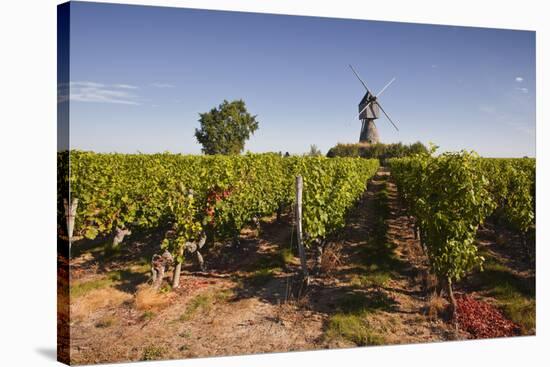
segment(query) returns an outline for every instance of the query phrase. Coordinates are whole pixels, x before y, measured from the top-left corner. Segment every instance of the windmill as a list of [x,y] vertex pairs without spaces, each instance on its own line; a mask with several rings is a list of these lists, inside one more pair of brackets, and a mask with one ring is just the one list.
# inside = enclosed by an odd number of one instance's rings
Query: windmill
[[380,92],[376,95],[370,91],[363,80],[359,76],[353,67],[350,64],[349,66],[355,75],[367,91],[359,103],[359,113],[358,117],[362,123],[361,131],[359,141],[363,143],[379,143],[379,135],[374,120],[379,118],[380,109],[397,131],[400,131],[386,112],[381,105],[378,99],[380,96],[395,80],[394,78],[384,86]]

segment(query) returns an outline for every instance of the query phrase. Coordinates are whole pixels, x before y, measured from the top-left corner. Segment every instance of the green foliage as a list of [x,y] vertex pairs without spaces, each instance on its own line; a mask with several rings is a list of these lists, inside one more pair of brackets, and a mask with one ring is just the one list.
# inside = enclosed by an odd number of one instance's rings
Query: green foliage
[[477,248],[474,242],[478,227],[494,209],[496,205],[489,191],[489,182],[482,166],[482,159],[473,153],[463,151],[459,153],[445,153],[435,158],[427,154],[422,154],[409,158],[394,159],[390,160],[391,169],[401,193],[407,204],[412,215],[416,217],[421,233],[421,239],[428,252],[431,268],[440,279],[455,281],[460,279],[476,266],[481,266],[484,259],[477,254]]
[[428,251],[432,268],[437,275],[444,279],[456,280],[460,279],[475,266],[481,266],[484,260],[478,253],[474,242],[477,229],[489,215],[493,214],[521,233],[525,233],[530,229],[534,229],[535,197],[535,160],[526,158],[520,159],[482,159],[471,153],[462,152],[460,153],[446,153],[437,157],[423,154],[408,158],[389,160],[392,172],[412,215],[416,217],[421,233],[421,238]]
[[175,261],[182,264],[185,245],[188,241],[198,240],[202,229],[201,223],[197,219],[197,211],[195,205],[194,191],[184,188],[183,183],[179,183],[174,191],[169,194],[168,199],[169,218],[172,224],[173,233],[165,238],[161,244],[161,248],[166,249],[176,255]]
[[75,224],[75,235],[84,235],[90,238],[111,233],[115,226],[143,229],[164,227],[170,223],[177,236],[169,238],[164,243],[177,257],[184,241],[195,240],[203,229],[210,227],[218,239],[231,238],[239,234],[242,228],[254,218],[271,215],[280,207],[291,207],[295,199],[295,177],[302,174],[304,183],[303,201],[304,229],[309,243],[316,238],[323,238],[343,227],[346,212],[363,193],[368,179],[373,176],[378,167],[378,161],[365,159],[312,157],[282,157],[277,154],[247,154],[243,156],[189,156],[173,154],[100,154],[89,152],[71,151],[71,195],[79,199]]
[[529,229],[534,228],[535,220],[535,159],[526,158],[516,159],[490,159],[484,159],[482,165],[487,174],[491,183],[490,190],[492,196],[497,205],[494,215],[497,219],[508,225],[513,229],[521,233],[526,233]]
[[245,141],[258,129],[259,124],[255,117],[248,113],[244,101],[238,100],[229,102],[225,100],[217,108],[213,108],[208,112],[200,114],[200,120],[201,128],[195,130],[195,136],[197,140],[203,147],[202,149],[205,154],[239,154],[244,148]]
[[318,145],[312,144],[310,147],[310,151],[306,154],[309,156],[315,157],[323,155],[322,154],[321,150],[316,146]]
[[[317,239],[323,239],[341,229],[345,223],[345,216],[349,208],[360,198],[366,187],[367,180],[373,176],[379,167],[378,161],[372,160],[338,158],[330,159],[322,157],[312,157],[308,158],[298,157],[289,157],[284,160],[288,165],[288,176],[293,177],[303,175],[303,225],[306,245],[310,244]],[[295,197],[293,191],[289,198]]]
[[386,144],[381,143],[371,144],[360,143],[352,144],[338,144],[328,151],[327,156],[331,158],[336,157],[359,157],[373,159],[379,159],[382,164],[385,164],[386,160],[392,158],[398,158],[410,156],[417,154],[428,153],[428,148],[420,142],[407,145],[402,143]]

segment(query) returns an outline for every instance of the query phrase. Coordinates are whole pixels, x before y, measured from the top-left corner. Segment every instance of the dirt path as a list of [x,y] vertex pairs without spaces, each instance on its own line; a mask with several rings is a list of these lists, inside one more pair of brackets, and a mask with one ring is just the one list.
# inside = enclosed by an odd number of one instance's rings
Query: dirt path
[[[419,240],[415,239],[414,235],[412,218],[407,215],[404,208],[400,202],[396,185],[390,179],[390,172],[383,168],[378,172],[378,180],[373,182],[379,186],[377,190],[386,191],[382,198],[377,198],[384,201],[387,208],[385,239],[395,255],[397,272],[383,287],[383,291],[387,296],[395,301],[394,309],[384,315],[394,318],[401,327],[397,328],[387,336],[387,342],[392,343],[409,343],[448,340],[454,337],[449,325],[433,314],[434,310],[430,309],[427,285],[428,271],[427,259],[421,247]],[[372,188],[373,193],[376,193],[376,189]]]
[[[418,243],[414,238],[409,217],[405,215],[399,203],[395,186],[389,180],[389,173],[382,168],[369,185],[363,197],[351,212],[342,235],[332,240],[325,252],[338,261],[326,268],[327,274],[312,278],[310,286],[301,298],[294,297],[297,286],[293,281],[299,263],[296,257],[284,260],[281,251],[289,246],[291,228],[288,221],[280,223],[266,222],[259,238],[248,232],[242,234],[242,246],[239,250],[213,249],[206,260],[212,271],[234,270],[225,278],[193,275],[194,264],[187,265],[181,289],[166,294],[158,307],[139,307],[136,290],[120,284],[124,277],[105,288],[96,289],[72,301],[73,315],[81,312],[81,319],[73,318],[71,356],[73,363],[89,363],[151,359],[182,358],[320,349],[361,345],[413,343],[449,339],[450,327],[437,317],[430,317],[422,285],[425,268],[424,258]],[[144,274],[136,273],[136,279],[143,283]],[[133,273],[125,270],[124,274],[131,282]],[[120,267],[136,266],[130,261]],[[82,278],[94,279],[101,274]]]

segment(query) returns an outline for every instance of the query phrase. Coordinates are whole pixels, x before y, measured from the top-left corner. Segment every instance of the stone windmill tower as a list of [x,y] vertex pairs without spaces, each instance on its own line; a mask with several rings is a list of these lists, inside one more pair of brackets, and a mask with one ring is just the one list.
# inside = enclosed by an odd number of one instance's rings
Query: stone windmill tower
[[380,109],[397,131],[399,130],[392,120],[379,103],[378,98],[395,80],[394,78],[375,96],[367,87],[363,80],[359,76],[353,67],[349,65],[355,75],[367,91],[359,103],[359,113],[358,118],[361,120],[362,124],[359,142],[372,144],[380,142],[378,131],[374,120],[379,119]]

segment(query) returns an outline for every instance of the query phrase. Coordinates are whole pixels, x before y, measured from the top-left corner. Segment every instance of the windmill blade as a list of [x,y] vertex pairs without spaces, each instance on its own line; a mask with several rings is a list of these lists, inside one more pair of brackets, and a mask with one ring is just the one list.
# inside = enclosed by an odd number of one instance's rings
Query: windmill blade
[[396,80],[395,76],[390,82],[386,84],[382,90],[376,95],[377,98]]
[[380,103],[376,101],[376,103],[382,111],[387,118],[397,131],[399,131],[398,127],[396,125],[380,104]]
[[358,79],[362,84],[369,94],[373,95],[369,90],[365,83],[360,77],[351,64],[349,64],[349,68],[350,67],[352,71]]
[[358,119],[359,117],[369,106],[370,105],[372,104],[372,100],[371,102],[368,102],[362,110],[361,110],[357,116]]

